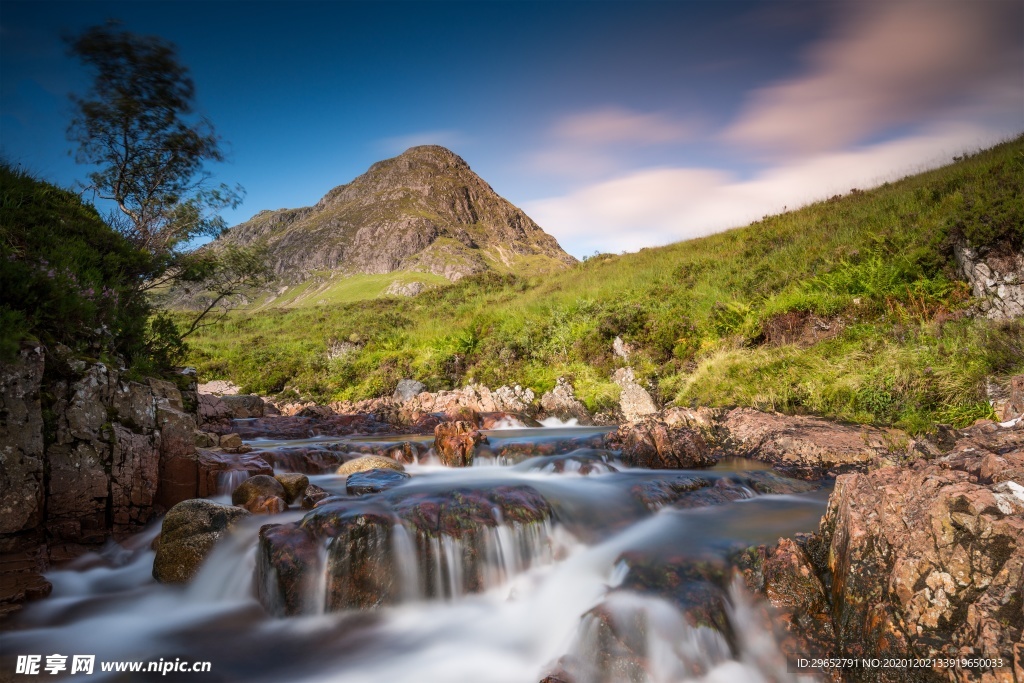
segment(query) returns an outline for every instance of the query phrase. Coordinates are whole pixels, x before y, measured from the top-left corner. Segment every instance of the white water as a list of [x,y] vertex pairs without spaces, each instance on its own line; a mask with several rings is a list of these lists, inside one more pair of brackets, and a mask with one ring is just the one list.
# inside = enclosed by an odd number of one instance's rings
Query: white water
[[[584,542],[568,530],[567,523],[591,533],[605,528],[604,512],[615,518],[628,502],[623,490],[632,480],[623,475],[597,474],[586,477],[482,467],[456,471],[434,466],[411,467],[413,486],[472,485],[496,478],[510,484],[530,483],[550,501],[562,523],[516,525],[504,523],[483,529],[483,593],[466,594],[461,540],[445,536],[433,537],[429,552],[436,584],[428,590],[418,568],[416,535],[399,524],[390,537],[400,576],[402,603],[368,613],[344,612],[324,614],[326,583],[321,576],[307,600],[317,613],[293,618],[270,618],[254,599],[252,585],[257,533],[261,524],[294,522],[302,512],[246,520],[218,546],[192,584],[185,588],[158,585],[151,579],[153,528],[125,547],[115,546],[48,576],[55,586],[52,597],[29,606],[13,631],[0,634],[0,652],[21,654],[88,653],[102,659],[153,659],[176,656],[212,661],[215,680],[257,682],[422,682],[527,683],[540,680],[563,658],[577,662],[575,683],[671,683],[677,681],[791,681],[768,625],[758,623],[751,599],[737,584],[731,588],[728,616],[741,648],[733,654],[721,635],[707,627],[692,628],[673,604],[655,597],[617,590],[629,568],[620,558],[625,551],[684,550],[699,556],[713,552],[723,538],[750,543],[769,542],[794,530],[810,530],[822,510],[821,500],[792,496],[765,496],[705,510],[664,510]],[[647,664],[639,679],[594,667],[600,624],[587,612],[602,602],[620,630],[643,622],[642,633],[626,634],[642,644]],[[335,477],[316,478],[327,486]]]

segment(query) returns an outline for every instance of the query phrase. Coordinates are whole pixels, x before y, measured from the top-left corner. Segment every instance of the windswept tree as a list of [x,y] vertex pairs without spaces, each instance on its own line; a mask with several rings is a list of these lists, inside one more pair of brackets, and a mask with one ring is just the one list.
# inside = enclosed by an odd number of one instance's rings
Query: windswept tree
[[91,89],[82,97],[71,95],[76,114],[68,130],[69,139],[77,144],[76,161],[98,167],[89,176],[89,187],[101,198],[115,202],[122,217],[113,225],[136,245],[158,257],[165,257],[197,237],[219,235],[226,226],[217,211],[238,205],[242,195],[241,187],[211,186],[205,163],[224,161],[224,154],[211,122],[195,113],[195,87],[186,67],[179,63],[175,46],[157,37],[135,35],[110,24],[91,28],[68,40],[70,52],[95,73]]
[[110,22],[67,39],[70,53],[95,73],[91,88],[84,96],[71,95],[75,114],[68,130],[68,139],[77,144],[76,161],[93,166],[87,187],[98,197],[116,204],[107,221],[139,249],[153,257],[150,269],[138,275],[138,295],[160,288],[207,292],[195,317],[180,336],[165,314],[155,316],[151,327],[154,347],[181,349],[180,339],[210,321],[205,317],[215,310],[223,312],[234,294],[265,282],[269,275],[261,247],[239,250],[208,249],[187,251],[196,238],[219,236],[227,227],[218,211],[238,205],[244,192],[240,186],[213,185],[206,164],[225,160],[220,140],[209,121],[195,112],[195,87],[187,68],[179,62],[175,46],[158,37],[135,35]]

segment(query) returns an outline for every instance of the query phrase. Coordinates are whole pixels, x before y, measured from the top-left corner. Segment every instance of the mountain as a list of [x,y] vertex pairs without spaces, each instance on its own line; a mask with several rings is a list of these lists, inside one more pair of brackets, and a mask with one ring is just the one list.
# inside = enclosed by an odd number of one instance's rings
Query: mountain
[[274,269],[284,283],[295,283],[330,270],[330,275],[385,274],[403,271],[441,276],[423,279],[428,282],[457,281],[464,276],[485,271],[532,273],[557,271],[577,262],[522,211],[497,194],[462,158],[441,146],[417,146],[396,157],[376,163],[363,175],[328,192],[314,207],[262,211],[248,221],[230,229],[218,242],[247,245],[264,239],[269,248]]

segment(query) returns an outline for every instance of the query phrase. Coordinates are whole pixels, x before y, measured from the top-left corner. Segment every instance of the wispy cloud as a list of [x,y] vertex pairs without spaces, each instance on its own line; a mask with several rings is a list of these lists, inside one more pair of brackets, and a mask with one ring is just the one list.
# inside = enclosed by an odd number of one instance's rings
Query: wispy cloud
[[621,143],[642,144],[656,144],[685,140],[694,134],[696,126],[671,119],[666,114],[638,112],[619,107],[605,107],[589,111],[576,113],[562,118],[551,128],[554,139],[567,143],[592,146],[602,146]]
[[810,48],[803,72],[790,79],[754,91],[735,122],[723,134],[728,143],[799,154],[826,150],[865,140],[889,128],[938,118],[968,101],[988,107],[990,117],[1024,116],[1024,80],[1020,26],[1023,19],[1020,3],[995,0],[968,2],[952,0],[904,0],[889,2],[849,2],[832,34]]
[[955,154],[992,145],[1006,135],[976,126],[958,125],[857,150],[815,155],[768,169],[748,179],[712,168],[662,168],[641,170],[607,181],[593,184],[565,196],[524,203],[524,209],[571,253],[581,256],[597,250],[619,252],[680,241],[747,224],[767,214],[773,214],[856,188],[870,187],[950,161]]

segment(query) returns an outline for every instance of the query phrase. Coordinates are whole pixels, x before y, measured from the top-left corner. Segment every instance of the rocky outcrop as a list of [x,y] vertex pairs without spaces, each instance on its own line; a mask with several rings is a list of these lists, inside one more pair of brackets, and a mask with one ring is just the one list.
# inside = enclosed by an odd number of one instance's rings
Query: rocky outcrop
[[187,583],[196,575],[203,562],[216,545],[239,520],[249,515],[247,511],[238,507],[222,505],[208,500],[195,499],[181,502],[169,510],[162,524],[153,569],[153,578],[162,583]]
[[562,420],[576,419],[579,424],[586,425],[593,424],[593,420],[583,404],[576,399],[573,387],[566,379],[559,377],[555,387],[543,395],[540,401],[541,407],[545,415],[555,417]]
[[617,430],[606,435],[605,440],[606,447],[621,451],[621,458],[627,466],[657,469],[683,469],[707,467],[715,463],[711,451],[700,432],[683,425],[670,425],[663,418],[649,417],[642,420],[621,425]]
[[474,423],[462,421],[440,423],[435,429],[434,449],[443,464],[450,467],[466,467],[472,464],[476,447],[480,442],[486,442],[486,437],[480,433]]
[[44,353],[42,347],[28,347],[21,350],[17,362],[10,364],[0,364],[0,536],[21,532],[36,528],[43,521],[44,459],[43,422],[40,395],[44,366]]
[[954,255],[963,275],[971,287],[973,296],[982,299],[977,308],[989,319],[1012,319],[1024,316],[1024,253],[1005,253],[988,249],[977,250],[961,243],[954,246]]
[[265,405],[264,401],[261,397],[254,395],[225,395],[220,398],[220,402],[226,406],[231,412],[231,416],[236,419],[256,418],[263,417],[265,413]]
[[727,454],[763,461],[782,471],[806,478],[818,478],[856,470],[865,470],[874,462],[905,452],[910,438],[898,430],[877,428],[861,425],[847,425],[815,417],[782,415],[743,408],[737,408],[729,412],[720,423],[720,449]]
[[659,411],[650,395],[636,380],[632,369],[627,367],[616,370],[613,376],[613,380],[621,389],[619,404],[621,413],[626,421],[634,421]]

